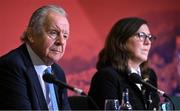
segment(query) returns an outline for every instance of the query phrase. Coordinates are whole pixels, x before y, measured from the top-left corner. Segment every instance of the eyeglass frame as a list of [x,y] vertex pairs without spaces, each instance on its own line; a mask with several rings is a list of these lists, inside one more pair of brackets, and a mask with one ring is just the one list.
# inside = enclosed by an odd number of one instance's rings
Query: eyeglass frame
[[148,35],[143,32],[139,32],[134,35],[137,36],[139,39],[140,40],[144,42],[146,39],[147,41],[147,37],[151,42],[153,42],[158,38],[155,36],[150,34]]

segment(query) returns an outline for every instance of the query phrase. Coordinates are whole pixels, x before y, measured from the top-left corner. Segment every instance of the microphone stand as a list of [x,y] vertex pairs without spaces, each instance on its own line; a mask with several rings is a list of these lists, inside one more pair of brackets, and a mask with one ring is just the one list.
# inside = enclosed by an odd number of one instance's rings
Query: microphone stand
[[171,98],[164,92],[158,89],[149,83],[144,81],[145,80],[142,80],[140,76],[139,76],[135,73],[131,73],[129,76],[130,80],[131,80],[135,83],[139,83],[143,84],[148,87],[156,91],[161,95],[159,96],[162,96],[168,99],[172,105],[173,110],[175,110],[175,106]]
[[168,99],[172,105],[173,110],[175,110],[175,106],[171,98],[164,92],[158,89],[152,85],[142,80],[141,79],[142,84],[143,84],[150,87],[151,89],[156,90],[157,90],[157,91],[160,95],[161,96],[162,96]]
[[175,110],[175,106],[174,103],[171,98],[167,95],[163,96],[168,99],[172,105],[173,110]]

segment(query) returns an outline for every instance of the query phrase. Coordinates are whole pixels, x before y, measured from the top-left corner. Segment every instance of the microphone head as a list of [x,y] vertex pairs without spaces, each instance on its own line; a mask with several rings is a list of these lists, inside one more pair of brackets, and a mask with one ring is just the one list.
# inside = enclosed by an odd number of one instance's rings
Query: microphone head
[[132,82],[137,83],[142,83],[142,79],[141,78],[138,74],[134,73],[131,73],[129,76],[129,78]]
[[49,74],[44,74],[43,76],[43,80],[48,83],[53,83],[55,81],[55,77],[53,75]]

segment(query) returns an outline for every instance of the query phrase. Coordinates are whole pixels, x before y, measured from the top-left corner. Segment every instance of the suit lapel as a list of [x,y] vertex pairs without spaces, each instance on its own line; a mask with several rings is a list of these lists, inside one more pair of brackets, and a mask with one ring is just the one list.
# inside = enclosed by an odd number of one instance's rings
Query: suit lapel
[[44,96],[41,85],[40,84],[38,77],[33,65],[29,55],[25,44],[23,44],[22,46],[21,44],[20,50],[23,52],[21,53],[23,61],[25,61],[25,66],[23,67],[26,67],[26,70],[28,78],[30,81],[30,85],[31,83],[33,90],[32,88],[33,93],[32,98],[35,98],[36,103],[39,104],[36,106],[41,108],[40,109],[48,110],[46,109],[48,109],[45,98],[44,97]]
[[45,100],[41,85],[40,84],[39,80],[34,68],[32,67],[30,67],[29,69],[28,67],[27,74],[28,75],[34,89],[35,95],[33,96],[37,96],[34,98],[37,98],[37,102],[39,105],[41,110],[42,109],[49,109],[47,107],[46,100]]
[[128,75],[123,73],[123,77],[127,79],[124,80],[128,80],[127,84],[128,82],[130,86],[133,86],[130,88],[133,88],[135,94],[136,93],[138,95],[144,105],[144,108],[147,108],[146,102],[144,98],[144,96],[142,92],[143,91],[141,86],[141,91],[138,86],[128,78]]
[[135,92],[137,92],[137,93],[144,104],[144,106],[147,110],[147,106],[146,99],[147,101],[146,97],[147,98],[145,94],[145,90],[143,86],[141,86],[141,91],[136,84],[132,83],[133,89],[134,87]]

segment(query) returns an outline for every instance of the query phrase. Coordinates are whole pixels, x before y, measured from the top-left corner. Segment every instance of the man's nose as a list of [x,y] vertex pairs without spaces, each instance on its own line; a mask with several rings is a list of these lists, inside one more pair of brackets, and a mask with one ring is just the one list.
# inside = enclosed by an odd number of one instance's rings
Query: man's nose
[[55,42],[56,45],[61,45],[65,44],[66,40],[62,34],[58,37],[57,38]]

